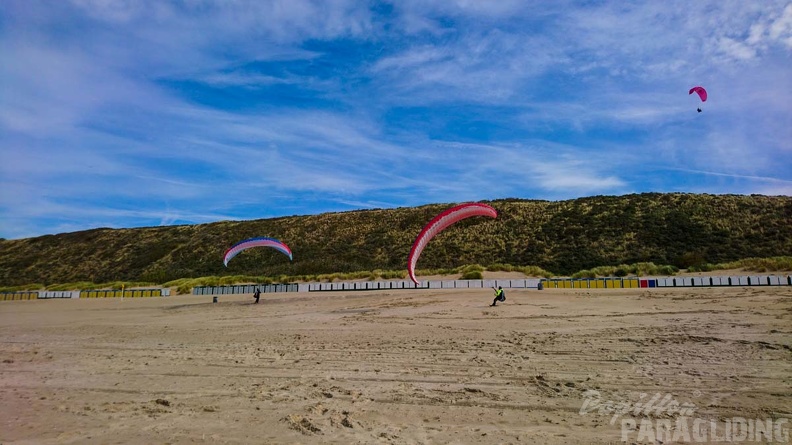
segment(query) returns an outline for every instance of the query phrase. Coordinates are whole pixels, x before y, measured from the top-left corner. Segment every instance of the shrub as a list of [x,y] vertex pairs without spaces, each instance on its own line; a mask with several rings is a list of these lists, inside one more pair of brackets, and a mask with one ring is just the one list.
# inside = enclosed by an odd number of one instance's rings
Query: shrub
[[702,264],[706,263],[704,256],[697,252],[685,252],[677,261],[679,267],[689,269],[693,266],[698,266]]
[[61,291],[84,290],[90,290],[96,288],[96,284],[92,282],[75,282],[71,283],[67,283],[56,285],[47,286],[47,290],[54,291]]
[[167,281],[167,274],[165,270],[159,269],[155,269],[143,273],[139,278],[143,281],[157,283],[163,283]]
[[184,283],[190,279],[184,278],[180,278],[182,279],[173,280],[166,282],[161,285],[164,287],[175,287],[180,285]]
[[687,270],[690,272],[707,272],[719,269],[719,267],[715,265],[708,263],[703,263],[703,264],[692,266]]
[[512,270],[518,271],[528,276],[542,277],[549,278],[555,275],[554,274],[541,268],[537,266],[524,266],[522,267],[516,267]]
[[27,284],[29,285],[8,286],[0,287],[0,292],[6,292],[29,291],[46,289],[43,284]]
[[483,279],[483,276],[482,271],[476,270],[470,270],[468,271],[463,273],[462,278],[464,280],[468,280]]
[[272,284],[272,279],[269,277],[260,276],[254,278],[253,282],[257,284]]
[[514,270],[514,267],[510,265],[506,264],[499,263],[495,263],[488,266],[487,266],[486,270],[489,271],[494,271],[492,272],[499,271],[510,272]]
[[382,279],[404,279],[406,276],[406,271],[385,271],[380,274],[380,275]]
[[460,271],[463,275],[469,272],[483,272],[485,269],[481,266],[477,264],[473,264],[471,265],[467,265],[462,267]]
[[748,270],[760,272],[769,271],[788,271],[792,270],[792,256],[777,256],[779,257],[761,258],[749,258],[729,263],[718,264],[718,267],[723,269],[742,268]]
[[625,266],[619,266],[614,270],[613,275],[617,277],[624,277],[628,275],[629,271],[627,267]]
[[636,275],[641,276],[648,275],[652,275],[656,274],[657,267],[654,263],[650,262],[641,262],[635,264],[635,271]]
[[571,278],[576,279],[592,278],[596,278],[598,276],[593,271],[589,270],[584,270],[577,272],[574,274],[572,274]]
[[660,266],[658,269],[657,274],[660,275],[670,276],[675,274],[678,272],[678,268],[674,266],[670,265],[666,265],[664,266]]

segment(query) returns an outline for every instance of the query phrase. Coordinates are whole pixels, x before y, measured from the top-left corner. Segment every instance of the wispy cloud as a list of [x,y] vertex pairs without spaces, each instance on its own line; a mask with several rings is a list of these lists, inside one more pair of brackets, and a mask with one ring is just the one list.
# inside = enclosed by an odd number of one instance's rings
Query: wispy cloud
[[746,175],[732,174],[719,172],[696,170],[676,168],[677,171],[707,175],[741,179],[746,179],[763,183],[776,184],[783,187],[787,187],[792,186],[792,179],[782,179],[771,177],[756,176]]

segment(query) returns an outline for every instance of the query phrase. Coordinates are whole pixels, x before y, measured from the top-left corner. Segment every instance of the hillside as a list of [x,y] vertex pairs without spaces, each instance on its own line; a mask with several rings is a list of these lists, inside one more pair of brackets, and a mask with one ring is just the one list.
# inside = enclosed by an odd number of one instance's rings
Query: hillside
[[[647,193],[622,196],[597,196],[556,202],[510,199],[487,202],[499,211],[498,219],[472,218],[458,223],[436,237],[426,248],[419,262],[419,268],[443,268],[469,264],[492,264],[535,265],[561,275],[596,266],[647,261],[684,267],[697,262],[726,262],[744,258],[792,255],[792,197]],[[409,249],[416,235],[432,217],[452,204],[438,204],[411,208],[371,210],[194,225],[127,229],[99,229],[24,239],[0,241],[0,285],[86,281],[139,280],[161,282],[179,278],[219,275],[296,275],[382,269],[387,270],[405,269]],[[223,252],[236,241],[255,236],[271,236],[285,241],[295,254],[293,264],[272,249],[254,249],[237,256],[226,269],[221,260]]]

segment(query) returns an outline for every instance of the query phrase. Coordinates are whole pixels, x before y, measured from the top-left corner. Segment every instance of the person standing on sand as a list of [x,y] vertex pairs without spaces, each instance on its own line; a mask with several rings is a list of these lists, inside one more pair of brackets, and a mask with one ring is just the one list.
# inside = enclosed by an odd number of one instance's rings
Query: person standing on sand
[[496,306],[497,301],[501,301],[501,302],[505,301],[505,293],[501,286],[500,285],[496,291],[495,289],[495,297],[492,304],[489,306]]
[[257,286],[256,289],[254,293],[255,303],[256,304],[260,303],[259,302],[260,294],[260,290]]

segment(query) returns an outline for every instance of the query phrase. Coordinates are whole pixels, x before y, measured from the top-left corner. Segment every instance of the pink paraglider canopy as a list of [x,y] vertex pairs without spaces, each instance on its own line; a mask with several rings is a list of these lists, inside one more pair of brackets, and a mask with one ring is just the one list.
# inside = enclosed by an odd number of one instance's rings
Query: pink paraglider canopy
[[415,276],[415,269],[418,259],[427,243],[436,235],[451,225],[461,220],[475,216],[487,216],[493,218],[497,218],[497,211],[492,207],[488,205],[480,203],[468,203],[449,208],[432,219],[422,230],[414,242],[409,254],[408,261],[408,272],[411,279],[414,283],[419,284]]
[[227,267],[229,261],[244,250],[254,247],[270,247],[275,249],[289,257],[290,260],[293,260],[293,256],[289,247],[284,243],[274,238],[264,237],[258,237],[241,241],[234,245],[225,252],[223,260],[225,266]]
[[696,87],[691,88],[688,94],[697,93],[703,103],[707,100],[707,92],[703,87],[699,86],[694,86]]

